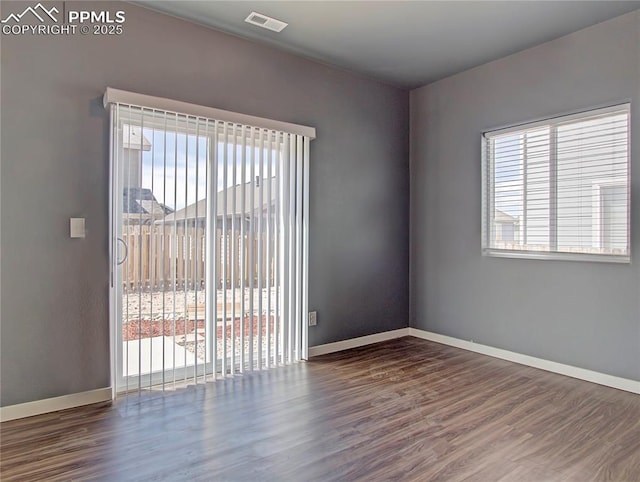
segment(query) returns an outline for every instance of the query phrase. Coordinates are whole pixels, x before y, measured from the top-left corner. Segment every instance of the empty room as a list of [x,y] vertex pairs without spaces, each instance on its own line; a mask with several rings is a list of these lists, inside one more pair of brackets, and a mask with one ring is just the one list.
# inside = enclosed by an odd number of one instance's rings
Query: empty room
[[640,481],[640,103],[640,1],[29,1],[0,2],[0,479],[8,481],[182,481]]

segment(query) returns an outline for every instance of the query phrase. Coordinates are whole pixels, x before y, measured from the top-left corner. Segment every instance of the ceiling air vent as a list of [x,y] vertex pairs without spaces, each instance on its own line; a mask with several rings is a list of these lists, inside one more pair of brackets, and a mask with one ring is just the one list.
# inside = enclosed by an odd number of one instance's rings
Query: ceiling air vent
[[248,23],[262,27],[273,31],[278,32],[282,31],[288,24],[279,20],[275,19],[259,13],[255,12],[251,12],[245,20]]

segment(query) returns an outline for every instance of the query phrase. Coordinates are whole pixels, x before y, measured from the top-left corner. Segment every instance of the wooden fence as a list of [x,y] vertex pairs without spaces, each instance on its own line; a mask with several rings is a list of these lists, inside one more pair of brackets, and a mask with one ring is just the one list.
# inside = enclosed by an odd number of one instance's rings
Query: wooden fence
[[[123,238],[128,248],[128,256],[122,267],[123,284],[129,289],[138,289],[151,291],[169,289],[175,285],[176,289],[191,289],[204,286],[206,275],[206,240],[204,227],[167,227],[148,225],[125,227]],[[252,275],[255,287],[259,283],[264,287],[273,285],[273,246],[267,251],[268,243],[265,235],[260,241],[258,233],[253,233],[253,241],[245,233],[243,244],[242,235],[237,231],[233,237],[229,230],[225,241],[222,230],[217,230],[216,235],[216,285],[218,289],[223,288],[226,276],[226,288],[241,287],[244,278],[244,285],[248,286]],[[252,266],[249,265],[249,258],[252,250]],[[258,257],[262,268],[258,269]],[[270,275],[267,281],[267,266]],[[258,272],[262,279],[258,281]],[[262,251],[260,255],[260,243]]]

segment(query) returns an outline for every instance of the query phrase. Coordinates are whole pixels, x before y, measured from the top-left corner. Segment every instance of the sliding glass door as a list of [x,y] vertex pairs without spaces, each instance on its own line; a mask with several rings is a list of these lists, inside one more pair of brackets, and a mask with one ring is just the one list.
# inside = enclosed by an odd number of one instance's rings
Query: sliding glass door
[[294,362],[306,357],[306,218],[304,212],[308,174],[309,137],[206,118],[117,103],[111,105],[111,252],[112,264],[111,297],[114,384],[119,392],[157,386],[167,388]]

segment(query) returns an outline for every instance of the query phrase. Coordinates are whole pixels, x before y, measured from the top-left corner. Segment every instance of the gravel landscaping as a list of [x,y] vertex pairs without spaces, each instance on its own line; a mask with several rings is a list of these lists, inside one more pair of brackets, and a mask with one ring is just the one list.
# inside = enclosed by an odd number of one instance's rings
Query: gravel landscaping
[[[205,304],[205,295],[204,290],[172,291],[161,291],[123,292],[123,321],[140,320],[177,320],[189,318],[189,308]],[[231,289],[226,291],[226,301],[244,299],[245,312],[249,312],[251,296],[251,290]],[[253,289],[253,313],[258,313],[260,297],[260,291]],[[269,299],[267,290],[262,290],[262,312],[266,314]],[[277,292],[273,287],[270,292],[270,307],[272,312],[274,311]],[[224,290],[217,290],[217,300],[221,301],[224,297]]]
[[[146,338],[161,336],[173,337],[176,343],[197,356],[201,360],[205,360],[205,320],[196,321],[180,319],[178,320],[133,320],[123,323],[123,341],[133,341]],[[224,327],[222,321],[217,323],[217,353],[222,354],[225,339],[227,346],[227,353],[231,353],[233,340],[235,343],[235,352],[238,357],[242,349],[248,355],[251,334],[253,337],[253,351],[257,354],[258,346],[258,333],[262,333],[263,349],[266,353],[267,345],[267,316],[255,317],[245,316],[243,325],[238,317],[233,324],[229,319],[223,336]],[[274,327],[274,320],[272,316],[269,328],[269,333],[272,338]],[[242,346],[242,327],[244,327],[244,346]],[[235,340],[231,339],[233,334]]]
[[[176,344],[195,354],[199,360],[204,361],[206,352],[204,309],[205,299],[204,290],[190,290],[186,291],[155,291],[123,293],[123,313],[122,336],[124,342],[161,336],[172,337]],[[227,357],[233,350],[237,361],[243,352],[245,361],[249,359],[249,351],[253,350],[253,359],[257,361],[259,344],[258,336],[261,331],[263,360],[267,349],[267,306],[272,314],[269,328],[270,338],[273,339],[275,301],[277,294],[275,288],[270,291],[262,290],[262,306],[259,306],[261,292],[253,289],[253,316],[249,314],[251,295],[250,290],[226,290],[226,302],[244,299],[244,318],[238,307],[233,321],[233,309],[227,309],[226,331],[223,326],[222,315],[218,313],[216,333],[216,342],[217,358],[221,358],[226,343]],[[223,300],[224,294],[223,290],[218,290],[217,295],[218,303]],[[253,334],[252,347],[249,336]],[[257,315],[260,307],[263,315]],[[244,341],[241,335],[244,326]]]

